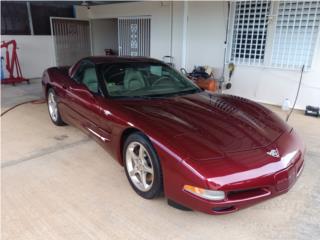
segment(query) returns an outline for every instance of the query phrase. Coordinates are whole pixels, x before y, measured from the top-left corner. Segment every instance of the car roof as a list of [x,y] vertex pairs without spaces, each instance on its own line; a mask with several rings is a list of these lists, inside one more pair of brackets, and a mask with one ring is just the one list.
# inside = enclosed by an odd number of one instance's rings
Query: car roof
[[111,63],[119,63],[136,62],[142,62],[159,63],[163,63],[159,60],[154,59],[152,58],[144,57],[140,57],[122,56],[97,56],[93,57],[88,57],[81,60],[88,60],[94,63],[94,64]]

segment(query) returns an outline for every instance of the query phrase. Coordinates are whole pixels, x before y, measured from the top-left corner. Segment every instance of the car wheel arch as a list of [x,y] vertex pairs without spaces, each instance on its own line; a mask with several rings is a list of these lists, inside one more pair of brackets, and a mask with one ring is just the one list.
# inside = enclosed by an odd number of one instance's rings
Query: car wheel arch
[[123,152],[123,150],[124,144],[127,138],[132,134],[137,132],[141,132],[140,130],[136,128],[130,127],[131,128],[126,128],[122,133],[120,138],[120,142],[119,144],[120,144],[118,156],[119,156],[119,161],[122,166],[124,166]]
[[132,134],[135,133],[140,133],[144,135],[150,142],[154,149],[157,155],[159,156],[156,149],[153,145],[151,140],[150,139],[147,134],[138,129],[133,127],[128,127],[130,128],[126,128],[122,133],[120,139],[119,155],[119,161],[122,166],[124,166],[124,160],[122,154],[123,154],[123,150],[126,139]]
[[50,83],[46,84],[45,90],[45,94],[46,94],[45,96],[47,99],[48,95],[49,89],[54,88],[49,84]]

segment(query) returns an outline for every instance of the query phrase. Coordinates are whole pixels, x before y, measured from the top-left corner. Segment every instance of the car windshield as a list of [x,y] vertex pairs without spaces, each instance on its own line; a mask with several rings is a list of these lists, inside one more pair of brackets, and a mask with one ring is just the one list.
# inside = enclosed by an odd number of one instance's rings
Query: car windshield
[[132,63],[106,64],[100,65],[100,71],[107,89],[109,97],[160,97],[180,95],[198,92],[202,90],[191,81],[172,68],[164,64],[158,63],[130,62]]

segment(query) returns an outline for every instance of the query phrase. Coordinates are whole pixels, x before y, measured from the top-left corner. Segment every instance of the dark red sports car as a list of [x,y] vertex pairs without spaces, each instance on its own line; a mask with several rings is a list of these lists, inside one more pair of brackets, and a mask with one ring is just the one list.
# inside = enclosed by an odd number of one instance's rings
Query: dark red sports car
[[70,124],[76,126],[92,137],[116,159],[124,167],[129,182],[134,190],[141,196],[148,199],[154,198],[163,192],[171,205],[183,208],[193,209],[212,214],[229,213],[285,192],[293,185],[303,169],[304,153],[304,145],[294,130],[272,112],[259,104],[243,98],[229,95],[211,93],[203,90],[172,68],[160,61],[148,58],[90,57],[81,60],[70,68],[49,68],[44,73],[42,81],[44,91],[48,101],[49,114],[54,124],[59,125]]

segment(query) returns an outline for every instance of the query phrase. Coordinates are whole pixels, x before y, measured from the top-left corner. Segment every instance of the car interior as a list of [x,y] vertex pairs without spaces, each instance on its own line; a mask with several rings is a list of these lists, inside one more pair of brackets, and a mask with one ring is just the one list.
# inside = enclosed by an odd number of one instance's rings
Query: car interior
[[97,93],[98,91],[98,80],[95,68],[93,67],[91,67],[84,70],[84,74],[83,76],[82,83],[87,86],[88,89],[92,92]]

